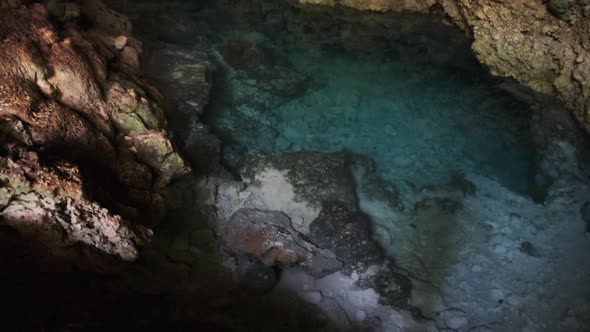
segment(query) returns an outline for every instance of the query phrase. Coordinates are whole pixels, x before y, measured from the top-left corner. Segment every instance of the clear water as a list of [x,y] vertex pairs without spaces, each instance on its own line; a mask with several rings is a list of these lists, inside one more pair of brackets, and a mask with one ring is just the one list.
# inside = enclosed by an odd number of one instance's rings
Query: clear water
[[[470,54],[469,41],[458,32],[432,22],[428,32],[410,26],[405,37],[383,43],[372,43],[367,47],[350,47],[350,38],[317,44],[313,31],[305,34],[289,31],[279,23],[269,26],[268,22],[249,19],[247,23],[233,21],[217,26],[223,37],[208,45],[218,61],[217,83],[206,120],[221,137],[247,148],[275,154],[298,151],[334,152],[346,150],[372,159],[381,178],[392,183],[410,183],[421,186],[446,182],[452,172],[474,172],[498,180],[503,186],[520,193],[529,193],[531,189],[531,148],[528,142],[529,113],[526,106],[498,88],[498,81],[492,79]],[[236,65],[227,64],[218,49],[228,40],[251,40],[265,56],[263,74],[249,74],[243,63]],[[421,40],[436,33],[449,35],[457,41],[454,45],[432,39],[424,41],[422,45],[409,45],[418,53],[407,55],[405,40]],[[296,93],[289,94],[293,86],[304,86]],[[297,83],[284,81],[289,76]],[[354,23],[346,28],[356,29]]]
[[[491,77],[472,55],[468,38],[456,29],[442,24],[438,18],[406,15],[364,14],[342,11],[334,15],[296,10],[282,1],[259,0],[175,1],[164,4],[159,1],[135,1],[130,9],[118,2],[111,2],[115,7],[120,6],[137,19],[147,16],[154,17],[155,24],[138,24],[135,32],[145,40],[156,40],[211,55],[217,66],[214,88],[205,121],[225,142],[233,142],[247,149],[276,154],[297,151],[333,152],[346,150],[373,160],[382,179],[393,184],[413,183],[416,187],[447,182],[452,172],[474,172],[497,180],[505,187],[522,194],[531,194],[533,185],[533,151],[529,136],[529,109],[499,87],[500,81]],[[259,53],[244,55],[237,66],[223,57],[223,45],[232,40],[251,41]]]

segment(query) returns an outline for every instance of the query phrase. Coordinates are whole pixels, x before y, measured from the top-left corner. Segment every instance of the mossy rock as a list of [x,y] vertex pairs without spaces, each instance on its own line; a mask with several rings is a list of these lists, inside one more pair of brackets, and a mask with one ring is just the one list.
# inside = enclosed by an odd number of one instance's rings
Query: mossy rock
[[141,120],[136,114],[127,112],[123,109],[113,115],[112,118],[118,130],[126,134],[130,134],[143,132],[147,129],[144,124]]
[[575,3],[575,0],[551,0],[548,2],[548,6],[550,10],[550,11],[556,15],[561,16],[565,15]]
[[149,104],[144,103],[140,103],[135,112],[139,118],[147,128],[152,129],[158,129],[160,126],[158,119],[153,113],[149,105]]
[[171,142],[166,138],[162,132],[152,131],[147,131],[147,132],[137,135],[131,137],[135,148],[137,152],[138,159],[150,167],[156,170],[160,175],[167,175],[171,177],[178,175],[186,174],[190,170],[187,166],[182,158],[173,149]]

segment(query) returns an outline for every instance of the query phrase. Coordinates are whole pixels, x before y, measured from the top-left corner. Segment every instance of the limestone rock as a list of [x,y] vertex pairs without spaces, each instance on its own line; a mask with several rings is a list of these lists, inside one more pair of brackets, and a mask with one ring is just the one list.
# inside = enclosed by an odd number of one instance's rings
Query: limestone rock
[[[209,132],[208,128],[199,121],[209,100],[209,96],[213,66],[206,54],[201,54],[197,52],[190,52],[180,46],[160,42],[148,45],[151,51],[146,59],[145,71],[147,75],[158,77],[162,86],[162,91],[172,102],[172,106],[176,111],[168,117],[169,126],[174,131],[177,143],[184,154],[196,167],[205,168],[214,169],[215,165],[205,165],[205,163],[218,164],[219,140]],[[163,66],[168,68],[164,71],[160,70]]]
[[[140,44],[131,37],[131,25],[125,17],[109,9],[99,0],[82,0],[77,2],[50,1],[26,5],[29,1],[0,1],[0,138],[0,148],[3,154],[1,213],[6,224],[35,238],[52,251],[68,251],[71,244],[82,244],[100,252],[130,260],[137,258],[139,248],[149,232],[131,227],[126,221],[141,221],[151,225],[165,212],[161,191],[173,178],[187,173],[190,169],[174,148],[166,131],[163,98],[153,86],[143,79],[139,71]],[[81,14],[86,19],[84,27],[77,22]]]
[[332,253],[317,247],[306,240],[291,227],[289,219],[283,213],[272,211],[259,211],[251,209],[239,209],[225,226],[224,239],[226,244],[232,251],[242,254],[246,254],[259,258],[266,266],[287,267],[300,265],[314,275],[321,276],[340,269],[341,264]]
[[[142,185],[131,190],[150,190],[143,183],[150,182],[157,188],[166,185],[172,177],[188,172],[188,168],[173,149],[165,132],[153,133],[166,125],[159,95],[154,95],[155,89],[141,79],[137,70],[137,51],[130,46],[124,47],[134,54],[131,66],[126,66],[125,58],[117,58],[106,43],[107,37],[97,30],[81,31],[76,25],[72,25],[59,37],[60,31],[50,23],[47,10],[41,3],[3,13],[0,31],[4,37],[0,53],[0,106],[2,123],[19,121],[23,131],[30,133],[30,145],[40,145],[55,155],[72,161],[91,160],[114,173],[120,181],[125,182],[125,170],[132,168],[140,170],[147,166],[160,177],[153,178],[149,172],[138,171],[136,175],[143,177]],[[156,155],[154,160],[149,160],[141,153],[146,150],[156,151],[166,154],[166,158]],[[83,1],[87,5],[103,6],[93,1]],[[124,144],[131,139],[134,144]]]
[[127,44],[128,40],[126,36],[122,35],[121,35],[114,40],[114,45],[118,50],[122,50]]
[[256,174],[269,168],[286,172],[286,177],[294,188],[296,196],[295,200],[307,202],[315,207],[320,208],[323,202],[334,200],[338,200],[345,203],[349,207],[353,208],[355,203],[353,179],[347,167],[345,158],[336,154],[331,154],[312,152],[299,152],[295,153],[288,153],[276,156],[260,154],[251,154],[248,167],[244,174],[246,178],[256,178]]
[[346,206],[341,203],[335,202],[326,202],[318,218],[311,223],[310,228],[310,237],[314,243],[334,252],[339,259],[349,266],[362,266],[367,267],[372,264],[378,264],[383,258],[378,248],[371,238],[369,230],[370,222],[367,217],[360,213],[351,212]]
[[[83,191],[83,183],[79,168],[67,162],[58,162],[52,166],[42,166],[36,153],[21,151],[18,158],[14,156],[0,159],[0,224],[13,227],[28,241],[43,248],[41,255],[67,263],[82,264],[90,268],[101,270],[110,266],[101,266],[99,258],[103,255],[115,255],[126,261],[132,261],[137,258],[139,249],[151,235],[150,231],[144,228],[131,226],[120,217],[113,214],[86,198]],[[93,249],[92,254],[85,253],[79,245],[83,245]]]
[[346,6],[363,10],[400,12],[404,11],[446,15],[448,19],[473,37],[472,48],[479,61],[488,67],[494,75],[512,78],[534,91],[557,97],[573,112],[587,130],[590,130],[590,79],[590,58],[588,54],[590,47],[590,22],[587,4],[564,0],[546,1],[538,0],[498,1],[490,0],[480,1],[458,0],[407,0],[399,1],[377,0],[297,0],[300,5]]

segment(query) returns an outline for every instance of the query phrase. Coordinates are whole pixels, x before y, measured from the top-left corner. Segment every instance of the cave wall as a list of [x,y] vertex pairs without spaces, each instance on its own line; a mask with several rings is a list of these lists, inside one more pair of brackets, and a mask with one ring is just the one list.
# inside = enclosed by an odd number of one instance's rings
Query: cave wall
[[104,265],[101,255],[111,255],[128,262],[136,259],[140,248],[152,232],[140,225],[153,225],[164,214],[165,204],[161,192],[176,177],[188,173],[190,168],[176,151],[169,138],[163,98],[155,87],[142,78],[139,67],[141,43],[131,35],[131,23],[126,17],[109,9],[99,0],[82,0],[75,2],[50,1],[35,3],[30,1],[2,0],[0,4],[0,226],[14,228],[42,254],[56,260],[78,263],[99,269],[110,268],[112,261]]
[[473,38],[472,48],[479,61],[490,69],[494,75],[512,78],[534,91],[556,97],[570,109],[585,128],[590,132],[590,1],[559,1],[525,0],[507,1],[485,0],[478,1],[468,0],[293,0],[297,4],[303,6],[317,5],[328,6],[342,6],[374,11],[415,12],[442,15],[446,21],[451,22],[459,27]]

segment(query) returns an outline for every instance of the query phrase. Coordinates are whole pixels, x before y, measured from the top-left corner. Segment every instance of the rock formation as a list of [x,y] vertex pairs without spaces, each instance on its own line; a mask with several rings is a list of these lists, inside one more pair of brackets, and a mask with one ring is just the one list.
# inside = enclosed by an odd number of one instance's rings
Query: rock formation
[[1,163],[0,207],[1,223],[9,225],[53,250],[71,251],[71,244],[82,243],[127,260],[137,259],[137,249],[145,240],[150,231],[130,225],[135,223],[154,224],[165,209],[160,191],[175,177],[188,172],[189,168],[175,151],[165,130],[166,124],[161,94],[140,76],[138,58],[142,44],[131,36],[131,24],[126,18],[106,8],[100,1],[85,0],[74,3],[52,1],[30,4],[26,1],[0,1],[0,143],[2,152]]
[[512,78],[534,91],[558,97],[565,105],[573,111],[586,130],[590,130],[590,39],[590,6],[588,1],[556,1],[526,0],[510,1],[430,0],[296,0],[299,5],[345,6],[363,10],[405,12],[414,12],[445,15],[447,20],[460,27],[473,38],[472,48],[479,61],[488,67],[494,75]]

